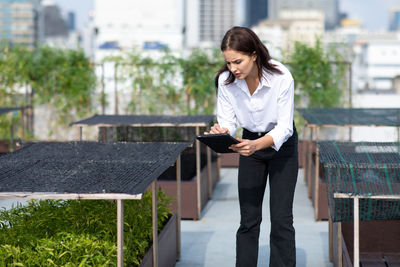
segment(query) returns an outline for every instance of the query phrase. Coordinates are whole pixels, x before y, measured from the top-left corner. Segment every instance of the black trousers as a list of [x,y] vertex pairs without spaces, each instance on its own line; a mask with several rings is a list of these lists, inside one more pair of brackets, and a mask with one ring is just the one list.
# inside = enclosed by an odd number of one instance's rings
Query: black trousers
[[[271,148],[256,151],[252,156],[240,156],[239,165],[238,185],[241,220],[236,239],[236,267],[257,267],[260,226],[262,219],[262,206],[263,198],[267,182],[267,177],[269,177],[270,194],[270,215],[271,221],[270,244],[270,261],[269,266],[274,267],[290,267],[296,265],[295,232],[293,225],[293,201],[298,172],[298,152],[297,148],[298,142],[296,129],[294,127],[294,133],[281,147],[278,152]],[[257,133],[244,130],[243,135],[243,139],[249,139],[253,140],[260,137]]]

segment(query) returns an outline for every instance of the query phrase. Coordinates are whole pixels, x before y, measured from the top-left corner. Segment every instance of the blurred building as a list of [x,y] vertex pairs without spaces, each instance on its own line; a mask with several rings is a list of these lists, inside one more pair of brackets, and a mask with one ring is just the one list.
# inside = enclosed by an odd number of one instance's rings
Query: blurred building
[[400,6],[399,8],[395,8],[390,11],[390,26],[389,30],[392,31],[400,31]]
[[269,0],[269,12],[268,19],[279,19],[279,13],[281,9],[317,9],[321,10],[324,14],[325,18],[325,30],[331,30],[335,28],[339,25],[340,19],[339,4],[339,0],[279,0]]
[[187,47],[211,46],[218,47],[224,34],[233,26],[238,24],[236,14],[237,8],[235,0],[184,0],[186,3],[186,33]]
[[395,77],[400,75],[400,40],[376,39],[371,41],[371,39],[366,42],[361,44],[358,55],[359,57],[360,71],[358,77],[358,83],[359,90],[393,90],[393,80]]
[[245,3],[245,24],[247,27],[251,27],[259,23],[259,22],[268,18],[268,0],[246,0]]
[[39,13],[39,0],[0,0],[0,23],[1,39],[5,40],[12,45],[21,45],[31,47],[35,47],[41,38],[40,25],[41,23]]
[[183,36],[182,32],[183,24],[183,9],[180,0],[149,0],[145,1],[139,0],[116,0],[112,1],[108,0],[94,0],[94,24],[97,30],[96,43],[96,48],[108,42],[113,42],[122,48],[130,48],[134,47],[144,49],[146,43],[156,44],[173,49],[181,48]]
[[281,58],[282,56],[281,51],[289,51],[293,48],[296,41],[302,42],[310,45],[314,45],[317,39],[322,37],[324,34],[324,14],[321,10],[311,9],[307,10],[301,9],[297,10],[291,9],[282,9],[279,15],[280,19],[268,19],[261,22],[252,28],[257,34],[270,51],[271,55],[276,58]]
[[47,45],[54,47],[70,49],[76,49],[81,48],[80,37],[80,33],[73,30],[74,26],[74,16],[71,16],[71,12],[67,13],[62,11],[56,3],[52,0],[42,0],[41,15],[43,21],[42,25],[43,31],[43,42]]
[[76,17],[75,12],[69,11],[67,17],[68,30],[71,31],[75,31],[76,29]]
[[68,26],[67,22],[63,17],[59,8],[53,1],[44,1],[43,4],[42,11],[44,22],[44,36],[47,40],[47,38],[55,38],[59,37],[68,38]]

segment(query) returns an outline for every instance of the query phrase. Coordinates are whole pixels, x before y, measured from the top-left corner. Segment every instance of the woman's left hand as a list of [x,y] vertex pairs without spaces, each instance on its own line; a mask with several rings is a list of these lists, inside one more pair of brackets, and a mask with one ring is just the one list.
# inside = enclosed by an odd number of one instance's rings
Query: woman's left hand
[[256,150],[256,145],[255,140],[253,140],[237,138],[237,139],[240,143],[232,145],[229,148],[236,152],[237,152],[241,155],[245,156],[249,156],[253,154],[257,149]]

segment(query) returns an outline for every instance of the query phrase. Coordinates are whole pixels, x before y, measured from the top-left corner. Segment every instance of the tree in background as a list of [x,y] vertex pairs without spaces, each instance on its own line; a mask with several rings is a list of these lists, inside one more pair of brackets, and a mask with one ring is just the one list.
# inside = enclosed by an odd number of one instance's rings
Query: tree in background
[[297,42],[295,44],[293,52],[288,55],[286,60],[289,66],[295,82],[295,100],[297,105],[311,107],[340,107],[344,102],[343,96],[346,89],[348,87],[346,81],[347,63],[336,48],[332,47],[326,50],[318,39],[314,47],[309,46],[303,43]]
[[[55,108],[56,113],[52,114],[54,121],[65,124],[71,121],[73,117],[80,117],[90,112],[92,107],[91,103],[91,99],[95,86],[96,79],[93,67],[88,58],[85,57],[83,51],[59,49],[44,46],[33,50],[23,47],[16,46],[11,47],[7,44],[3,44],[0,48],[1,52],[0,57],[0,106],[25,106],[48,105]],[[0,138],[7,137],[10,122],[2,117],[0,131]],[[33,112],[31,112],[31,119],[33,124]],[[30,126],[29,130],[33,131],[33,125]]]

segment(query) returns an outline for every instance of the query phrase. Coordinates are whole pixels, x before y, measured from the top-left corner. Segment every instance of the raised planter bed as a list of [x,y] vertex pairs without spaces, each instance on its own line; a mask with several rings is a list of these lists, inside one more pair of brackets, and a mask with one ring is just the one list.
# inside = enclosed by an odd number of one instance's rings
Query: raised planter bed
[[[177,218],[175,213],[169,220],[162,230],[158,236],[158,267],[174,267],[177,259],[177,241],[176,237],[177,225]],[[151,246],[145,255],[139,267],[153,267],[153,246]]]
[[[196,171],[196,163],[195,152],[193,148],[188,148],[182,153],[181,160],[181,177],[181,219],[200,219],[197,210],[198,205]],[[177,194],[176,193],[177,187],[176,180],[176,166],[174,165],[165,171],[159,178],[157,183],[168,195],[176,198]],[[205,206],[209,198],[208,191],[209,186],[208,179],[208,167],[205,153],[202,153],[201,158],[201,168],[200,179],[201,191],[200,189],[201,197],[201,210]],[[218,167],[216,157],[212,157],[211,164],[211,186],[213,189],[218,180]],[[176,199],[170,207],[173,212],[176,212],[177,208]],[[205,151],[205,147],[202,147],[202,151]]]
[[[158,142],[185,141],[194,142],[196,134],[194,127],[131,127],[124,126],[122,127],[99,127],[99,141],[117,141],[140,142]],[[200,219],[200,212],[198,209],[198,195],[197,197],[198,188],[196,176],[196,151],[195,145],[184,150],[181,156],[181,219]],[[201,162],[200,177],[200,211],[205,206],[219,177],[219,168],[217,162],[217,154],[211,151],[211,185],[209,185],[207,157],[207,147],[199,142],[200,146],[200,158]],[[169,196],[177,198],[176,167],[171,165],[158,179],[158,184]],[[175,200],[171,207],[172,212],[177,212],[177,205]],[[204,132],[206,128],[200,126],[200,132]]]
[[[315,178],[311,179],[311,197],[314,209],[315,209],[315,219],[319,221],[324,220],[328,220],[329,218],[329,214],[328,197],[326,180],[325,180],[323,172],[323,168],[321,164],[319,164],[319,178],[318,188],[316,188],[316,180]],[[315,161],[312,165],[314,169],[313,172],[315,176]]]
[[[306,140],[308,141],[303,141],[302,147],[306,150],[302,153],[304,158],[304,172],[305,180],[307,184],[307,189],[308,197],[311,198],[315,212],[315,219],[319,221],[329,219],[328,204],[327,185],[324,177],[323,170],[323,166],[318,162],[319,173],[318,182],[318,187],[316,181],[316,145],[314,141],[310,141]],[[300,141],[299,144],[300,147]]]
[[220,163],[221,167],[232,168],[237,168],[239,165],[239,159],[240,155],[237,153],[221,153],[223,154],[219,154],[220,159]]
[[[400,266],[400,220],[377,220],[375,221],[361,221],[359,225],[360,229],[359,235],[360,261],[360,266],[374,266],[391,267]],[[332,229],[332,259],[334,266],[353,267],[353,222],[334,222]],[[342,265],[340,265],[340,261],[342,261]]]
[[2,140],[0,140],[0,154],[4,154],[10,152],[9,142]]

